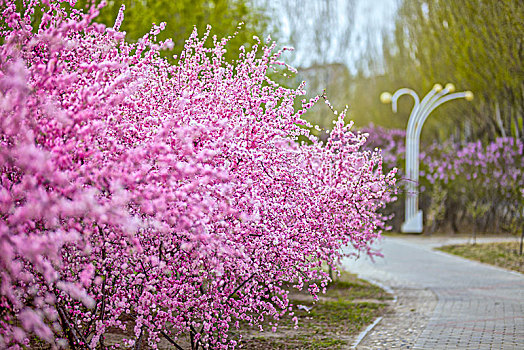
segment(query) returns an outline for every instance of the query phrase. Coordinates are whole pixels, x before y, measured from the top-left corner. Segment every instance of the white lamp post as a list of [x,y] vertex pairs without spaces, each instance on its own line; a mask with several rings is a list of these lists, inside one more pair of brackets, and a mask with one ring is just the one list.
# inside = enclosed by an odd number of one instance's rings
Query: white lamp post
[[381,102],[386,103],[392,103],[392,108],[393,112],[397,113],[397,102],[399,97],[403,95],[411,95],[415,102],[409,118],[406,134],[406,176],[408,181],[406,202],[405,209],[405,220],[401,228],[402,232],[420,233],[423,229],[423,218],[422,211],[418,209],[418,193],[419,165],[419,149],[420,135],[422,127],[431,112],[436,108],[446,102],[455,99],[464,98],[470,102],[473,98],[473,93],[469,91],[453,93],[455,90],[454,84],[448,83],[444,88],[439,84],[435,84],[421,102],[418,96],[413,90],[406,88],[399,89],[392,95],[387,92],[382,93],[380,97]]

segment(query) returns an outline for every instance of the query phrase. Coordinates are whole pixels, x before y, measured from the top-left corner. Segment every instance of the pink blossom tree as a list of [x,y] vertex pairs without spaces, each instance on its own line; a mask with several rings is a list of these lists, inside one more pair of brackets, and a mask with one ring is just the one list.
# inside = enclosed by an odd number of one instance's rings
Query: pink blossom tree
[[[28,344],[33,336],[59,348],[83,349],[154,346],[163,338],[179,349],[185,338],[191,348],[232,348],[239,342],[228,335],[241,321],[255,326],[268,319],[275,328],[280,317],[291,312],[286,285],[309,289],[314,296],[329,283],[329,275],[321,269],[322,263],[334,267],[343,254],[340,248],[348,244],[371,255],[370,244],[377,238],[384,223],[378,211],[390,198],[390,188],[395,184],[394,173],[383,174],[380,154],[359,150],[366,138],[351,132],[341,113],[326,145],[311,136],[301,115],[319,99],[303,102],[303,108],[294,110],[294,101],[304,94],[303,86],[286,90],[267,77],[268,69],[291,69],[278,60],[281,54],[270,41],[241,50],[234,66],[223,58],[227,41],[192,34],[174,66],[158,54],[172,43],[155,41],[165,24],[157,25],[136,44],[128,44],[119,28],[123,18],[123,8],[113,29],[93,22],[99,10],[94,6],[86,13],[69,9],[64,1],[26,1],[21,12],[13,0],[1,0],[3,40],[0,55],[0,347],[16,349]],[[117,328],[125,336],[115,344],[105,337]],[[312,141],[306,145],[296,142],[301,134]],[[34,11],[42,11],[41,20],[36,24]],[[211,49],[203,44],[212,39]]]

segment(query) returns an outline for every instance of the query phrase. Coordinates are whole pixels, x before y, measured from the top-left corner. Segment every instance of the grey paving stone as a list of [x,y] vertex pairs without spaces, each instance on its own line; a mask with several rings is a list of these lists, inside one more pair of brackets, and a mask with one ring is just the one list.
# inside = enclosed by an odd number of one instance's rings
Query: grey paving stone
[[359,261],[344,260],[344,266],[362,277],[390,287],[398,297],[393,311],[385,317],[359,344],[358,349],[376,349],[379,343],[390,350],[406,344],[415,349],[524,349],[524,276],[519,274],[434,251],[435,240],[424,241],[423,238],[405,239],[387,237],[382,243],[381,249],[386,258],[377,260],[374,264],[364,258]]

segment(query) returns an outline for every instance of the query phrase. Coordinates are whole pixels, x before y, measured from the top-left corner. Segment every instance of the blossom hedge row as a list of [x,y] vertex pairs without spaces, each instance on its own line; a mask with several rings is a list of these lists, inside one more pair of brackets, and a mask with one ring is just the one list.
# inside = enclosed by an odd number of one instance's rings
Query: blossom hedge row
[[[389,199],[395,171],[383,174],[380,154],[361,150],[366,138],[350,131],[342,112],[326,145],[309,135],[302,114],[318,100],[303,101],[303,109],[293,109],[295,99],[304,94],[303,86],[286,90],[267,77],[268,70],[284,67],[272,42],[242,49],[234,65],[223,60],[227,39],[209,38],[209,31],[200,40],[196,32],[186,41],[185,49],[173,66],[158,54],[172,43],[154,40],[165,24],[156,26],[137,43],[128,44],[119,28],[123,18],[123,9],[112,29],[94,22],[99,9],[92,7],[84,13],[73,9],[64,1],[27,1],[21,10],[13,0],[1,0],[0,98],[0,348],[30,347],[35,338],[59,348],[83,349],[156,346],[162,337],[176,348],[234,348],[239,341],[228,332],[242,323],[257,325],[267,319],[275,328],[281,315],[292,313],[286,285],[309,289],[314,296],[330,281],[321,264],[333,266],[342,255],[340,247],[349,244],[372,255],[370,244],[378,237],[385,220],[378,212]],[[116,343],[107,339],[108,332],[119,332],[124,338]],[[295,142],[300,135],[310,138],[308,145]]]

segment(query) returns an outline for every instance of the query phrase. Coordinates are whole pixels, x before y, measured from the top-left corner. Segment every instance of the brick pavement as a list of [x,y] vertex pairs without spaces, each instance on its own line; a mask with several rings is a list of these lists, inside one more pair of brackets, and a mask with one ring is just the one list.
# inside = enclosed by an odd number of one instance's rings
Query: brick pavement
[[523,283],[516,283],[512,285],[503,285],[485,289],[471,288],[434,288],[439,301],[427,326],[415,343],[414,349],[460,348],[475,349],[524,349],[524,297],[517,289],[524,289]]
[[[365,278],[374,280],[391,287],[399,297],[392,313],[386,316],[358,345],[357,349],[524,349],[524,275],[489,266],[431,250],[436,245],[434,241],[424,241],[419,238],[409,240],[398,238],[386,238],[382,244],[385,257],[374,264],[364,259],[357,261],[345,260],[343,266]],[[433,292],[437,301],[432,304],[431,300]]]
[[396,302],[391,303],[390,311],[384,315],[382,320],[376,325],[356,347],[360,350],[397,349],[411,349],[423,330],[424,330],[437,303],[437,299],[434,293],[426,289],[400,288],[402,289],[394,289],[393,292],[397,298]]

